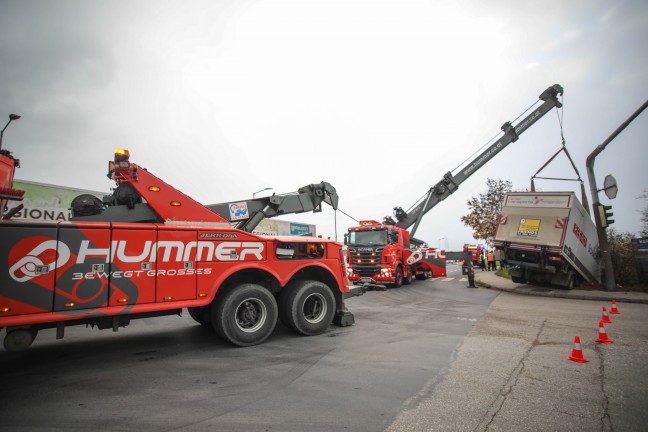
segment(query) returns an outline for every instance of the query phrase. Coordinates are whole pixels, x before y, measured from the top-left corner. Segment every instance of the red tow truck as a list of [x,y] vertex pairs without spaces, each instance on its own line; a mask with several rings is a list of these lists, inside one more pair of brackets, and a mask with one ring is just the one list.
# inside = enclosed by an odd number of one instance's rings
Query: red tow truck
[[[480,257],[482,253],[485,255],[487,254],[485,245],[481,244],[464,244],[463,249],[463,253],[470,253],[472,263],[474,267],[480,267]],[[462,273],[467,275],[469,264],[468,260],[464,260],[462,264]]]
[[500,128],[504,134],[464,167],[455,175],[449,172],[435,185],[408,211],[396,206],[393,213],[395,219],[390,216],[384,218],[382,224],[375,221],[361,221],[359,226],[351,227],[345,239],[348,249],[347,269],[349,280],[370,289],[372,285],[384,290],[386,284],[396,287],[411,282],[413,275],[418,279],[424,279],[429,276],[446,276],[445,259],[463,259],[467,255],[463,252],[445,252],[425,247],[424,241],[414,239],[415,234],[423,216],[439,203],[455,192],[462,183],[511,143],[517,141],[521,133],[525,131],[553,108],[563,106],[557,97],[563,94],[563,88],[556,83],[541,93],[539,97],[541,104],[515,125],[508,121]]
[[[116,331],[134,319],[180,314],[185,307],[193,319],[216,330],[217,334],[234,345],[247,346],[263,343],[273,331],[278,319],[301,335],[320,335],[332,322],[340,326],[352,325],[355,317],[346,309],[344,299],[349,290],[340,243],[313,237],[264,237],[232,227],[229,220],[177,190],[140,166],[130,162],[128,151],[118,150],[109,165],[109,177],[118,184],[112,195],[103,201],[87,196],[78,197],[73,204],[72,222],[21,223],[9,220],[0,223],[0,328],[5,330],[4,345],[8,351],[19,351],[29,348],[40,329],[55,329],[57,338],[63,338],[66,326],[85,325]],[[4,153],[0,155],[3,166],[0,188],[3,199],[16,199],[21,194],[11,189],[15,159]]]
[[410,232],[405,229],[371,220],[362,220],[359,226],[349,228],[346,238],[346,242],[348,249],[348,277],[351,282],[373,288],[383,289],[388,284],[394,287],[399,287],[403,284],[410,284],[414,278],[422,280],[432,277],[446,276],[446,272],[443,252],[434,248],[420,247],[421,242],[411,238]]

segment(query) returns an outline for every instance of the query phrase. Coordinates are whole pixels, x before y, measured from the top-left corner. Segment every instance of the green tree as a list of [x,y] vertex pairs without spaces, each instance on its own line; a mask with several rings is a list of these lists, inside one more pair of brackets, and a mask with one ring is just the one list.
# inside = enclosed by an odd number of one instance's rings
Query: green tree
[[473,229],[473,237],[476,239],[484,239],[487,243],[489,247],[493,247],[493,241],[497,228],[497,222],[502,210],[504,195],[512,190],[512,182],[498,179],[487,178],[487,192],[481,193],[476,197],[471,198],[467,203],[470,213],[461,217],[461,222]]

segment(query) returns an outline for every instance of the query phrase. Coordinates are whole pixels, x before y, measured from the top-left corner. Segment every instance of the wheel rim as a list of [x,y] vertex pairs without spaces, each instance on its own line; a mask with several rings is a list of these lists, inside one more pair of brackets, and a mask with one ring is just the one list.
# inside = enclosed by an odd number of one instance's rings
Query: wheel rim
[[303,306],[303,315],[306,321],[313,324],[318,323],[322,321],[326,315],[328,309],[328,305],[325,299],[320,293],[315,293],[308,296],[305,300]]
[[242,332],[251,333],[257,331],[263,326],[267,318],[267,310],[265,304],[258,299],[254,298],[249,298],[242,301],[238,306],[235,313],[236,325]]

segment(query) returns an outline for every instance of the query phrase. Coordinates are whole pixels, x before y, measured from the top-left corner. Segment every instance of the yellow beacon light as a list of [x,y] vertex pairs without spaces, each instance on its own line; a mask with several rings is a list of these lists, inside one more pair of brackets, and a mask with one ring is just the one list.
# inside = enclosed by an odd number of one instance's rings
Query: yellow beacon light
[[115,150],[115,162],[118,163],[124,162],[128,162],[129,158],[129,150],[119,148]]

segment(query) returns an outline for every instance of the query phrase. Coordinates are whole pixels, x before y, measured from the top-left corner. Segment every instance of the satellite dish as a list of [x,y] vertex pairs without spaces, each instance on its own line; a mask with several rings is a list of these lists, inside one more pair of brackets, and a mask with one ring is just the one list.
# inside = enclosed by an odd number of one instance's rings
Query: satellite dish
[[605,178],[604,182],[604,186],[603,190],[604,190],[606,195],[609,199],[613,199],[617,197],[618,188],[616,180],[612,175],[607,175]]

